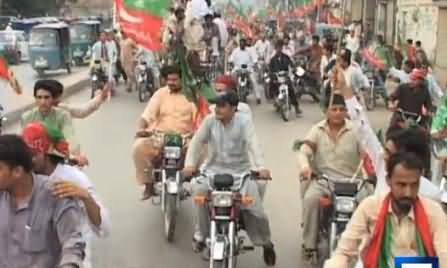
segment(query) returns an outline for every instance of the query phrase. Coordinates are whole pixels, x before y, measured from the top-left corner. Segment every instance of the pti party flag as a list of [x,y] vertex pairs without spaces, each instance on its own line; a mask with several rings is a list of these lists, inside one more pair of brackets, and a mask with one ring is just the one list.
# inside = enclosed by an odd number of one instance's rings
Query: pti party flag
[[164,19],[169,15],[169,8],[171,5],[172,0],[115,0],[115,5],[117,13],[117,19],[120,24],[122,31],[128,36],[144,47],[153,51],[159,51],[162,47],[161,36]]

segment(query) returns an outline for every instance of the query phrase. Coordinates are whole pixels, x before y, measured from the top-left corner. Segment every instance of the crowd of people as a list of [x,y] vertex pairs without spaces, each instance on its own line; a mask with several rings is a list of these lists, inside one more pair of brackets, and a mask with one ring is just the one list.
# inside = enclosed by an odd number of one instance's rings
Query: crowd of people
[[[163,33],[164,52],[156,53],[147,50],[117,31],[104,32],[92,49],[92,62],[99,60],[106,63],[109,81],[87,104],[75,106],[60,102],[64,87],[56,80],[38,80],[34,88],[36,107],[22,115],[20,135],[0,135],[0,214],[5,220],[0,221],[0,267],[53,267],[70,268],[91,267],[91,236],[104,237],[110,233],[110,221],[107,211],[92,182],[81,168],[89,163],[87,157],[83,154],[72,123],[72,118],[85,118],[100,108],[121,77],[125,80],[127,90],[132,91],[135,85],[135,67],[139,57],[146,57],[158,81],[156,90],[138,120],[132,154],[137,184],[143,186],[142,201],[156,197],[154,171],[163,149],[165,133],[176,133],[190,138],[182,170],[183,178],[191,178],[191,194],[193,198],[209,192],[209,181],[213,174],[231,174],[238,176],[257,169],[261,178],[271,179],[256,132],[250,105],[239,100],[237,75],[239,70],[247,68],[257,106],[261,104],[264,91],[267,101],[277,98],[278,84],[265,82],[260,72],[265,69],[268,77],[274,80],[274,74],[281,71],[293,73],[299,58],[304,58],[316,101],[321,102],[325,117],[311,128],[304,138],[298,152],[299,171],[302,208],[303,259],[308,262],[318,251],[320,211],[320,199],[331,195],[329,183],[314,179],[324,174],[337,181],[361,176],[359,171],[366,161],[371,163],[374,177],[358,196],[359,205],[338,242],[337,248],[325,264],[326,268],[351,267],[359,258],[366,268],[393,267],[393,256],[437,256],[441,268],[447,267],[447,233],[443,226],[447,221],[442,205],[447,204],[447,192],[436,184],[437,179],[431,172],[430,139],[447,139],[447,104],[441,88],[437,83],[420,41],[408,40],[405,53],[386,46],[382,36],[370,41],[357,23],[352,25],[345,36],[321,36],[302,25],[292,31],[271,31],[263,28],[262,21],[252,26],[255,36],[248,36],[228,26],[220,13],[194,14],[190,1],[172,8]],[[244,209],[244,226],[253,245],[262,247],[265,264],[274,267],[277,258],[269,224],[269,218],[263,206],[266,182],[248,181],[243,190],[255,199],[254,205]],[[386,98],[388,107],[393,114],[383,145],[370,125],[361,92],[372,85],[364,70],[366,65],[373,68],[381,81],[393,80],[399,85]],[[198,107],[184,93],[183,76],[188,75],[180,66],[184,59],[193,76],[211,78],[216,96],[211,101],[210,112],[200,124],[196,122]],[[207,208],[194,204],[193,251],[208,254],[206,240],[211,235]],[[298,117],[304,115],[299,103],[299,93],[289,78],[289,97]],[[363,59],[362,49],[371,50],[383,64]],[[213,62],[219,66],[214,77],[206,74],[211,71],[202,62]],[[411,126],[403,114],[420,118]]]

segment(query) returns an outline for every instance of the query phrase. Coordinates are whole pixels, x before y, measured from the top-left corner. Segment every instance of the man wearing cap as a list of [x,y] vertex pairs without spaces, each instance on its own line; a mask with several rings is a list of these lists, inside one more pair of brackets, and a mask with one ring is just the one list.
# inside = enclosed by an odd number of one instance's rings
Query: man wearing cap
[[411,82],[409,83],[399,85],[397,89],[390,95],[389,104],[389,109],[394,112],[390,122],[390,125],[387,131],[387,136],[393,131],[397,129],[407,128],[401,114],[400,115],[399,109],[410,113],[416,114],[422,116],[422,121],[418,124],[423,127],[426,123],[428,118],[429,112],[432,108],[432,100],[425,81],[426,71],[422,69],[414,69],[410,75]]
[[62,132],[71,145],[72,145],[71,150],[74,154],[79,154],[80,150],[80,146],[76,138],[71,116],[65,111],[54,106],[55,101],[59,96],[59,92],[63,91],[63,85],[59,82],[55,80],[40,80],[35,83],[34,90],[34,95],[36,102],[36,107],[22,115],[21,124],[22,129],[31,122],[46,122],[56,126],[57,129]]
[[33,170],[36,174],[48,176],[50,181],[54,183],[52,187],[53,195],[58,198],[74,198],[80,200],[84,216],[82,219],[83,233],[87,241],[86,250],[86,256],[84,260],[84,268],[91,268],[91,246],[90,241],[94,234],[98,237],[106,237],[110,231],[110,220],[106,209],[102,204],[93,184],[86,174],[77,168],[64,163],[69,158],[69,145],[65,140],[63,134],[54,127],[48,124],[38,122],[27,125],[22,133],[22,138],[31,150],[33,157]]
[[[309,187],[305,190],[302,189],[303,199],[303,256],[307,261],[316,253],[317,247],[319,223],[319,198],[330,196],[330,191],[326,181],[325,183],[318,181],[314,175],[318,175],[323,174],[334,180],[338,180],[342,181],[352,177],[356,172],[359,166],[361,157],[363,151],[355,130],[352,124],[347,118],[347,111],[343,96],[336,94],[331,98],[327,97],[326,107],[328,107],[326,114],[326,119],[313,126],[305,138],[298,155],[300,170],[301,187]],[[328,104],[332,99],[332,104]]]
[[83,215],[81,208],[76,200],[69,198],[56,198],[52,193],[51,183],[46,176],[37,175],[32,172],[32,155],[28,147],[20,137],[13,135],[1,135],[0,140],[0,254],[0,267],[6,268],[81,268],[85,254],[85,240],[82,234],[81,220]]
[[[236,92],[237,90],[237,83],[231,75],[221,75],[216,79],[215,84],[215,90],[218,95],[222,95],[225,94],[230,91]],[[251,119],[252,116],[252,112],[250,107],[247,103],[239,102],[237,107],[237,111],[240,112],[248,114]],[[212,112],[216,111],[215,110],[215,105],[213,105],[209,107]]]
[[[208,115],[192,139],[186,156],[184,173],[186,177],[192,176],[199,168],[203,145],[207,144],[207,158],[201,168],[201,173],[207,175],[195,178],[192,183],[192,196],[204,196],[209,190],[207,181],[214,174],[232,174],[237,180],[241,175],[246,174],[253,170],[259,171],[261,178],[270,178],[270,171],[265,169],[263,153],[255,137],[253,125],[249,116],[244,113],[237,113],[238,97],[234,91],[230,91],[225,94],[219,96],[215,99],[216,107],[215,114]],[[261,194],[256,181],[247,180],[241,190],[242,193],[247,194],[255,199],[254,204],[243,209],[243,214],[246,231],[255,246],[262,246],[264,251],[264,261],[269,266],[275,266],[276,256],[272,242],[268,218],[263,209]],[[196,231],[193,237],[194,251],[201,252],[205,247],[206,238],[209,237],[209,220],[207,207],[202,206],[195,206]]]

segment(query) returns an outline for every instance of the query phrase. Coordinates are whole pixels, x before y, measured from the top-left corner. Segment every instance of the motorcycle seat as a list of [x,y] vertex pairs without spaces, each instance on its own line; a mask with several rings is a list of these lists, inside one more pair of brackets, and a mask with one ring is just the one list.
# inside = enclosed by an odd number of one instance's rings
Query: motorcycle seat
[[220,174],[214,176],[214,185],[216,188],[217,189],[224,189],[232,187],[234,183],[234,178],[232,175],[228,174]]
[[334,184],[334,193],[337,195],[354,196],[357,192],[357,187],[358,187],[357,183],[343,182],[339,182]]
[[326,197],[323,197],[319,199],[319,207],[325,209],[330,208],[332,205],[331,199]]

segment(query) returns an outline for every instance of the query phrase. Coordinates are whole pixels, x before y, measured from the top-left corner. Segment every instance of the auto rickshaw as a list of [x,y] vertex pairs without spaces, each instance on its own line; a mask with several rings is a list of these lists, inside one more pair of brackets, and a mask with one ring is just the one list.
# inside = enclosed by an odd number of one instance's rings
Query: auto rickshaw
[[91,55],[91,49],[95,42],[96,42],[100,32],[101,21],[89,20],[87,21],[77,21],[72,23],[70,27],[70,35],[71,43],[72,57],[76,65],[86,64],[90,63]]
[[32,66],[39,76],[43,75],[45,71],[52,70],[66,69],[68,73],[71,73],[71,64],[70,33],[68,24],[64,23],[55,23],[51,24],[41,24],[36,26],[31,30],[29,46],[30,60]]

